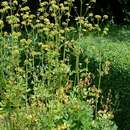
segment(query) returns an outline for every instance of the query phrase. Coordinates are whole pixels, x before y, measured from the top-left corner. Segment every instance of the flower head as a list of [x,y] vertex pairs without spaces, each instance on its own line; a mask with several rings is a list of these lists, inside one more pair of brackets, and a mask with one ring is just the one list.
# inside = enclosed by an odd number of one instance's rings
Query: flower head
[[108,15],[104,15],[103,18],[104,19],[108,19]]
[[95,15],[95,18],[98,20],[102,19],[101,18],[101,16],[99,15]]

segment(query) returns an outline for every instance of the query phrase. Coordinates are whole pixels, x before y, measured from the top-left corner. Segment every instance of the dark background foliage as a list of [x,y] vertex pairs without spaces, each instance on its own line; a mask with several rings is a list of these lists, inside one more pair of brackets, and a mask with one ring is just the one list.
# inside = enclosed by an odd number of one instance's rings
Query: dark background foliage
[[[90,3],[91,7],[91,9],[89,9],[95,13],[93,14],[105,15],[103,14],[107,14],[112,18],[113,16],[115,23],[120,24],[124,23],[129,22],[130,14],[129,15],[130,9],[129,10],[130,4],[130,0],[96,0],[96,3],[93,2],[93,0],[82,0],[82,9],[83,7],[82,15],[84,15],[86,10],[87,9],[89,5],[86,3]],[[77,12],[80,16],[81,15],[80,12],[81,4],[81,0],[75,0],[74,3],[71,14],[73,17],[73,18],[77,16]],[[39,6],[39,1],[33,0],[27,0],[26,6],[27,5],[29,6],[32,13],[37,13],[37,10]],[[1,1],[0,2],[0,8],[1,6],[1,2],[3,1],[5,0],[3,0]],[[19,5],[23,2],[19,1]],[[60,2],[62,2],[65,0],[60,0]],[[75,13],[75,9],[76,7],[76,11]],[[40,0],[43,1],[45,0]]]
[[[128,19],[130,16],[128,14],[129,10],[130,12],[129,6],[130,8],[130,0],[96,0],[96,3],[91,2],[88,0],[82,0],[82,8],[83,8],[82,15],[84,15],[89,5],[86,3],[90,3],[91,9],[89,10],[94,11],[94,14],[97,14],[102,15],[107,14],[111,17],[113,16],[115,23],[120,24],[121,24],[127,21],[128,22],[129,20]],[[75,0],[74,3],[74,5],[72,9],[72,16],[76,17],[78,12],[79,16],[80,15],[81,1],[81,0]],[[37,9],[39,6],[39,2],[34,0],[28,0],[28,4],[32,12],[35,13]],[[77,9],[77,13],[75,11],[75,6]],[[65,0],[60,0],[61,2]]]

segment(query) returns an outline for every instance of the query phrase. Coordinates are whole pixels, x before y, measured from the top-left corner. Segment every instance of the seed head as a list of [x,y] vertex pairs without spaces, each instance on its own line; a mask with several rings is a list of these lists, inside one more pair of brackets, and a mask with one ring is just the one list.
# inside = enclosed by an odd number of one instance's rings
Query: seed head
[[95,18],[98,20],[102,19],[101,18],[101,16],[99,15],[95,15]]
[[108,19],[108,15],[104,15],[103,18],[104,19]]

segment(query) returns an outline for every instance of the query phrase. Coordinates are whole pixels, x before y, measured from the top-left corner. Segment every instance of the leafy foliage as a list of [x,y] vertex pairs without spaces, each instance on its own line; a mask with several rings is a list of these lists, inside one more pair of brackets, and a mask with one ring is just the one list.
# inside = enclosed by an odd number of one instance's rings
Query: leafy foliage
[[[89,71],[94,73],[95,75],[100,76],[98,72],[99,70],[100,63],[102,64],[101,67],[101,71],[105,72],[109,71],[109,73],[105,73],[108,75],[101,75],[101,87],[105,96],[105,98],[110,89],[114,90],[113,91],[113,98],[112,102],[113,102],[112,108],[115,112],[116,117],[115,118],[118,124],[120,129],[124,128],[128,129],[130,128],[129,123],[129,113],[130,113],[129,108],[129,98],[130,100],[129,91],[130,91],[129,86],[130,81],[129,79],[130,67],[129,69],[130,64],[129,60],[130,54],[129,52],[130,48],[129,44],[129,40],[126,34],[124,32],[122,28],[120,31],[120,36],[118,36],[118,34],[115,34],[115,37],[117,36],[117,38],[121,36],[125,38],[126,36],[127,41],[120,40],[115,38],[113,39],[110,39],[112,34],[111,34],[107,37],[106,38],[98,37],[93,38],[93,36],[86,37],[82,39],[81,38],[78,42],[80,45],[84,50],[82,56],[89,59]],[[108,68],[104,69],[104,65],[105,66],[109,66]],[[98,77],[95,82],[97,85],[98,81]],[[130,32],[126,30],[127,34]],[[127,115],[128,115],[128,116],[124,116]]]
[[[99,100],[103,98],[100,86],[100,78],[99,81],[99,85],[92,84],[92,80],[94,79],[94,75],[88,71],[87,62],[84,68],[80,68],[80,56],[83,50],[76,43],[74,36],[76,35],[80,38],[91,31],[95,31],[99,34],[107,35],[108,30],[98,24],[109,18],[106,14],[102,19],[100,15],[90,15],[87,17],[83,17],[79,15],[76,19],[76,26],[73,27],[69,26],[70,15],[71,9],[73,5],[73,1],[69,0],[59,3],[60,2],[55,0],[49,1],[41,1],[36,15],[32,14],[29,7],[25,5],[27,4],[27,0],[21,0],[22,4],[20,6],[17,0],[11,1],[3,1],[0,11],[2,18],[0,21],[0,62],[1,62],[0,66],[1,70],[0,75],[1,88],[0,99],[0,129],[21,130],[32,130],[36,129],[39,130],[43,129],[48,130],[80,130],[100,130],[111,129],[116,130],[117,128],[114,122],[112,121],[113,117],[113,112],[108,109],[103,108],[103,105],[107,106],[110,103],[101,103],[100,108],[98,105]],[[4,31],[5,19],[11,29],[7,32]],[[96,23],[89,23],[89,17],[95,19]],[[72,57],[73,56],[75,60],[73,65],[69,63],[73,62]],[[63,16],[65,16],[65,20],[61,21]],[[17,12],[15,7],[20,8]],[[75,34],[72,36],[69,34]]]

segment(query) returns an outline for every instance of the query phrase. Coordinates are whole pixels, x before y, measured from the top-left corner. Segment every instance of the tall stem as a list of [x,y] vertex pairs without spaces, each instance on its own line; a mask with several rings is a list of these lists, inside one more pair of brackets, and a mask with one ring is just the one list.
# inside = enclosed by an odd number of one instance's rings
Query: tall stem
[[79,81],[79,55],[77,55],[76,58],[76,77],[78,83]]
[[83,2],[84,1],[80,0],[80,17],[82,16],[82,12],[83,8],[82,10]]

